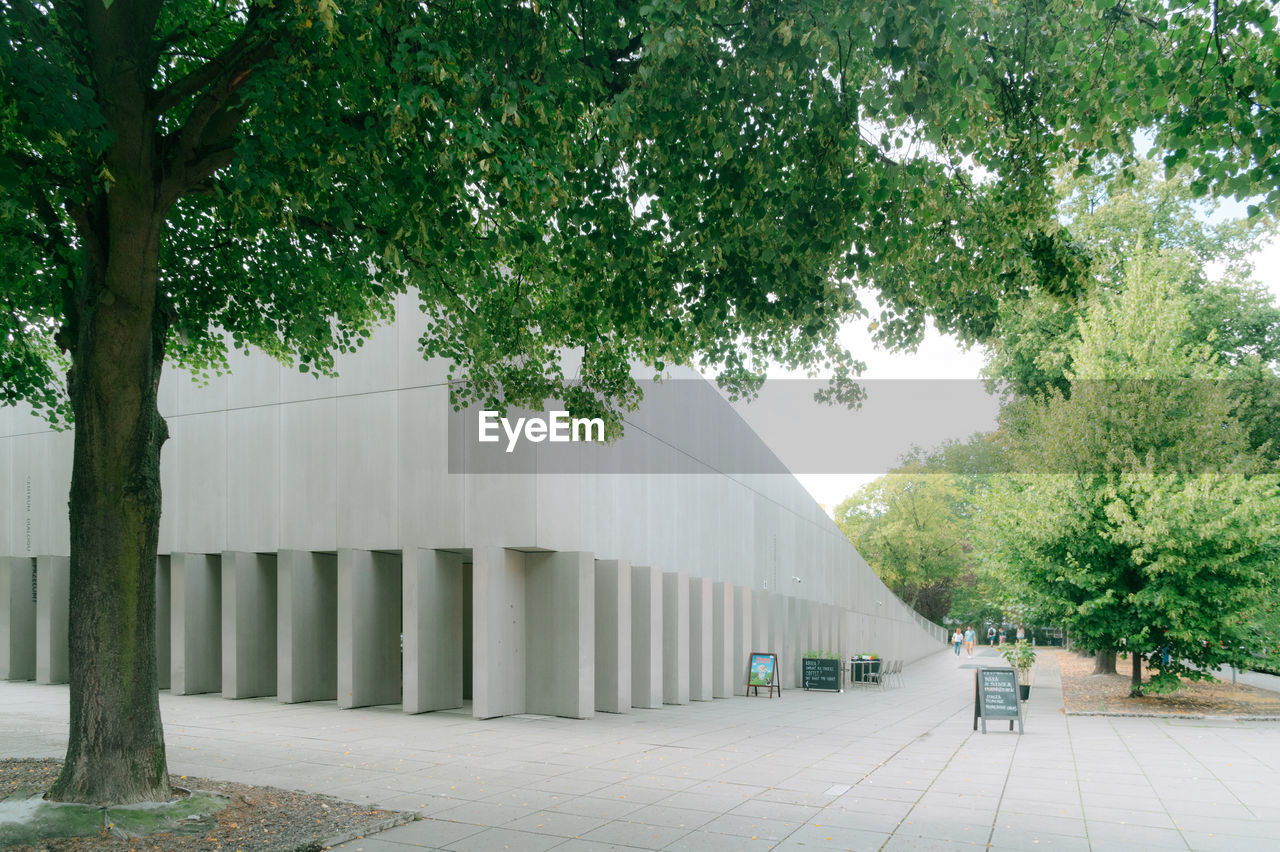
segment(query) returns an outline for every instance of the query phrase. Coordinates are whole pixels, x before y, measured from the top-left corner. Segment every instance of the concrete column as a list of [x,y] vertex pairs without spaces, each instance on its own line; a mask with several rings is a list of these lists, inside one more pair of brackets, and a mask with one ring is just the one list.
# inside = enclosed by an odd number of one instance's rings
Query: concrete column
[[735,632],[734,585],[724,582],[717,582],[713,584],[712,601],[712,689],[714,698],[728,698],[734,695],[734,666],[736,647],[734,640]]
[[690,666],[689,617],[689,576],[683,572],[663,572],[663,703],[680,705],[689,703]]
[[335,699],[337,695],[337,560],[335,554],[282,549],[277,556],[277,696],[281,702],[290,703]]
[[712,598],[713,582],[711,578],[691,577],[689,583],[689,648],[690,670],[689,698],[696,701],[707,701],[713,699],[713,603]]
[[403,553],[403,710],[408,714],[463,707],[463,662],[464,648],[463,625],[463,562],[460,554],[414,547]]
[[223,552],[221,559],[222,631],[222,672],[221,691],[224,697],[234,699],[275,695],[277,686],[277,596],[276,555],[233,551]]
[[773,605],[771,601],[771,592],[763,590],[754,590],[752,600],[753,607],[751,651],[765,652],[774,650],[772,646],[773,639],[771,625]]
[[0,557],[0,679],[18,681],[33,680],[36,675],[36,563],[32,557]]
[[628,711],[632,704],[632,584],[630,563],[625,560],[595,560],[595,709],[600,712],[622,713]]
[[524,554],[495,547],[473,548],[473,716],[478,719],[526,713],[526,577]]
[[790,594],[786,599],[788,614],[788,629],[783,635],[784,642],[783,649],[784,656],[780,660],[783,669],[781,683],[788,688],[798,688],[800,681],[799,676],[802,655],[806,648],[801,647],[802,642],[808,642],[807,630],[808,626],[805,619],[805,602]]
[[220,692],[222,681],[221,600],[220,556],[208,554],[175,553],[171,557],[171,667],[170,690],[176,695]]
[[583,551],[526,555],[526,712],[538,714],[582,719],[591,718],[595,711],[595,561],[592,554]]
[[339,709],[400,703],[402,597],[401,593],[402,569],[399,554],[342,548],[337,553],[338,602],[337,609],[337,697]]
[[36,681],[45,684],[67,683],[69,676],[68,644],[69,640],[69,607],[70,565],[69,557],[53,556],[37,556],[36,647]]
[[663,648],[663,575],[659,569],[647,566],[633,566],[631,570],[632,600],[631,638],[632,660],[632,707],[652,709],[661,707],[663,702],[664,665]]
[[171,640],[172,636],[171,613],[172,598],[171,579],[171,557],[167,555],[159,555],[156,562],[156,653],[157,681],[159,689],[169,689],[171,682]]
[[786,676],[790,669],[789,658],[786,653],[788,644],[787,639],[790,625],[789,614],[789,597],[777,592],[770,592],[768,600],[769,614],[767,647],[755,649],[777,653],[780,668],[778,681],[780,685],[786,685]]
[[732,680],[734,695],[746,695],[746,675],[750,654],[753,649],[754,633],[755,600],[760,593],[747,586],[734,586],[734,644],[732,668]]

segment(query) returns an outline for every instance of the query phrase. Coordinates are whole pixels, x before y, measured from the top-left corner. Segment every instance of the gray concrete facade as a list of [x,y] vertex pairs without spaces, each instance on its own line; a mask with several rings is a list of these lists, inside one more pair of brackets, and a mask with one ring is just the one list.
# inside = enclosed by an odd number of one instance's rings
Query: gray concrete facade
[[[417,356],[417,327],[396,322],[377,332],[359,353],[337,356],[338,377],[315,380],[258,355],[232,354],[230,372],[198,385],[172,369],[161,380],[160,407],[171,429],[160,470],[166,498],[157,559],[157,663],[161,688],[242,698],[274,695],[283,703],[336,700],[342,708],[399,703],[407,714],[465,707],[480,718],[526,712],[577,717],[717,699],[744,692],[746,657],[753,649],[777,652],[784,686],[798,684],[800,655],[805,650],[873,651],[892,658],[917,659],[942,645],[946,637],[892,596],[830,520],[757,437],[711,387],[678,410],[657,399],[628,414],[628,428],[654,464],[652,474],[558,469],[538,447],[499,472],[479,472],[473,456],[450,457],[448,369]],[[65,511],[72,435],[53,431],[25,409],[0,407],[0,509],[0,556],[11,566],[39,556],[34,617],[29,619],[11,568],[0,606],[8,669],[19,674],[33,648],[37,679],[65,680],[69,534]],[[699,383],[691,371],[673,370],[673,377]]]

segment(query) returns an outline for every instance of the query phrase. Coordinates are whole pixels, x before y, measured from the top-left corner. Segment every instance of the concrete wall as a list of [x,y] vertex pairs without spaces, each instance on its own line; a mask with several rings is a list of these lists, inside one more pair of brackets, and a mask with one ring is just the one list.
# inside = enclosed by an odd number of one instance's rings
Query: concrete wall
[[[577,717],[743,693],[748,652],[777,651],[784,686],[798,683],[800,653],[810,649],[868,652],[911,660],[944,646],[946,636],[895,599],[800,485],[709,385],[687,405],[656,398],[628,416],[632,435],[653,467],[649,473],[599,473],[586,456],[577,469],[550,468],[541,445],[498,472],[478,472],[475,454],[462,458],[463,476],[449,470],[446,366],[418,357],[416,315],[409,300],[408,321],[381,330],[357,353],[337,357],[338,378],[305,377],[260,355],[231,354],[231,372],[200,386],[173,369],[162,377],[160,407],[171,428],[160,471],[166,497],[157,567],[157,655],[161,684],[179,692],[221,690],[228,698],[276,694],[281,701],[338,700],[342,706],[402,702],[406,713],[459,707],[469,694],[477,717],[537,711]],[[24,409],[0,408],[0,557],[15,557],[0,602],[0,666],[23,675],[33,634],[36,677],[49,682],[66,679],[67,521],[72,435],[53,432]],[[39,591],[31,627],[12,567],[38,555]]]

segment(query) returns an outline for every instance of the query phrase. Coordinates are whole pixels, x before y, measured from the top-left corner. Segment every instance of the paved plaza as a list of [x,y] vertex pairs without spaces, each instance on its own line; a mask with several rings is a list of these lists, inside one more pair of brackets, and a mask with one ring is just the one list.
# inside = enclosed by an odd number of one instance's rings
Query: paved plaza
[[[1025,735],[1009,733],[1005,722],[991,722],[986,735],[973,731],[973,664],[999,662],[988,648],[971,661],[944,651],[905,668],[905,684],[889,688],[859,687],[840,694],[789,690],[780,698],[735,698],[577,721],[531,715],[475,722],[463,711],[406,716],[396,707],[338,711],[334,701],[285,706],[272,699],[227,700],[217,696],[161,697],[171,772],[312,791],[420,814],[423,819],[341,847],[364,852],[538,850],[672,849],[705,852],[768,849],[947,850],[962,846],[999,849],[1274,850],[1280,837],[1280,722],[1064,716],[1053,655],[1042,656],[1027,710]],[[67,733],[67,688],[0,682],[0,755],[61,758]]]

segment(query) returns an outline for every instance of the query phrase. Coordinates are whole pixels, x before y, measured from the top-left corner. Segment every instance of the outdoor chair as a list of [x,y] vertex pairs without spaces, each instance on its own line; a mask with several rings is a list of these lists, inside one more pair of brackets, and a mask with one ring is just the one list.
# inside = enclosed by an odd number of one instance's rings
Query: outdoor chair
[[901,686],[905,684],[902,673],[903,669],[904,661],[900,659],[895,660],[890,674],[892,679],[896,680],[896,685]]

